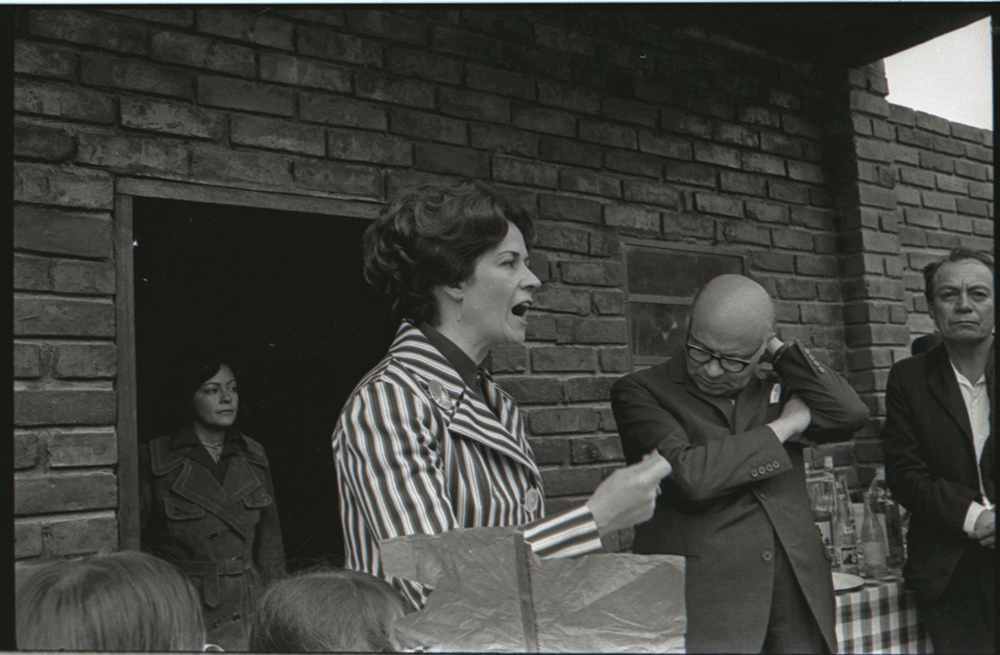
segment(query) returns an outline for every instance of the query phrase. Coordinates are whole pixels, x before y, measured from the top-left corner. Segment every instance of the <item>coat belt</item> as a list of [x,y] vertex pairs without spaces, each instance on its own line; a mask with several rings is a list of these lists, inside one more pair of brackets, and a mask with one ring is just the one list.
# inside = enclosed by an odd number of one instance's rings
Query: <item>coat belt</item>
[[202,589],[204,604],[211,608],[217,607],[220,599],[219,576],[226,575],[233,576],[242,574],[253,566],[252,560],[242,557],[238,557],[216,562],[212,561],[204,562],[173,562],[189,576],[201,577],[203,582]]

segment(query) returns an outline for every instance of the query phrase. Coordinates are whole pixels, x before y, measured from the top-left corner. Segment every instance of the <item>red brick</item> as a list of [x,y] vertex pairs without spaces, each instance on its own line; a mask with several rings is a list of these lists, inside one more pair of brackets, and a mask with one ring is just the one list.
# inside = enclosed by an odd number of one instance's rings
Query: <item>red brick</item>
[[512,125],[528,130],[570,137],[576,137],[576,122],[572,115],[560,110],[540,108],[526,105],[515,104],[512,108]]
[[114,122],[114,104],[110,96],[99,92],[51,83],[16,80],[14,91],[14,110],[19,113],[35,114],[105,124]]
[[404,166],[413,164],[413,147],[409,141],[400,138],[374,133],[332,129],[327,131],[327,154],[328,158]]
[[965,154],[965,144],[954,140],[949,137],[939,135],[935,135],[933,139],[933,149],[938,152],[944,153],[953,156],[961,156]]
[[771,245],[770,236],[771,229],[750,223],[736,222],[720,222],[717,226],[719,230],[720,239],[728,242],[741,243],[748,243],[766,247]]
[[[642,152],[646,152],[673,159],[692,160],[692,144],[690,140],[669,136],[662,136],[647,130],[639,130],[639,148]],[[695,158],[698,159],[697,152],[700,144],[695,144]]]
[[609,170],[634,174],[659,179],[662,173],[663,161],[659,156],[635,152],[627,150],[605,149],[604,156],[604,167]]
[[60,211],[53,209],[17,206],[14,210],[14,244],[16,248],[61,254],[89,257],[109,257],[111,253],[112,234],[110,217],[106,214],[84,214]]
[[777,280],[777,291],[778,297],[784,300],[812,300],[816,298],[816,285],[813,281],[801,279],[784,277]]
[[195,76],[194,72],[137,60],[89,53],[83,53],[81,57],[81,81],[88,85],[132,90],[176,97],[191,100],[195,99]]
[[30,515],[98,509],[113,508],[117,506],[117,479],[113,473],[102,471],[15,479],[14,490],[14,511],[16,515]]
[[235,115],[231,118],[230,131],[230,139],[233,144],[322,156],[326,153],[326,141],[323,128],[306,125],[293,121],[254,116]]
[[833,257],[800,254],[795,256],[795,264],[796,272],[801,275],[810,275],[831,278],[835,278],[838,272],[837,259]]
[[[785,135],[763,132],[760,136],[760,146],[763,151],[767,153],[772,153],[786,157],[797,159],[802,156],[802,149],[801,142],[797,139],[791,138]],[[744,156],[750,155],[754,153],[744,153]]]
[[[529,444],[532,449],[536,463],[541,464],[554,464],[563,465],[567,464],[567,456],[568,450],[566,438],[548,436],[543,438],[529,438]],[[551,514],[553,511],[551,502],[546,501],[546,505],[547,511]]]
[[293,50],[293,27],[290,22],[264,15],[263,11],[252,10],[227,9],[197,9],[198,31],[270,47],[286,50]]
[[834,325],[841,322],[841,310],[839,306],[820,303],[802,303],[800,306],[800,319],[803,324],[826,325]]
[[515,372],[522,373],[526,371],[527,353],[527,349],[522,346],[507,345],[494,347],[489,356],[489,369],[495,373],[500,372]]
[[395,47],[385,51],[386,69],[390,72],[422,79],[456,85],[460,84],[462,79],[462,61],[455,59],[449,58],[413,49]]
[[823,170],[819,165],[804,162],[788,160],[787,164],[788,170],[788,175],[791,179],[821,184],[825,183],[826,179]]
[[415,146],[414,162],[417,169],[426,170],[441,173],[466,176],[471,178],[482,179],[489,178],[489,159],[487,153],[452,146],[418,143]]
[[602,206],[601,202],[559,194],[541,194],[539,198],[539,217],[545,219],[601,224]]
[[959,214],[985,217],[989,216],[988,203],[984,201],[960,197],[954,200],[957,204],[957,210]]
[[434,108],[435,90],[433,86],[427,83],[405,78],[368,73],[357,73],[355,82],[357,96],[367,99],[427,109]]
[[988,174],[987,176],[988,167],[982,164],[959,159],[955,161],[955,173],[961,176],[978,180],[988,180]]
[[561,189],[583,193],[612,197],[621,197],[621,180],[617,177],[597,172],[573,170],[562,168],[559,173],[559,185]]
[[961,237],[957,234],[938,232],[929,232],[927,236],[928,247],[933,248],[951,249],[961,245]]
[[951,195],[933,192],[924,190],[920,192],[922,200],[922,204],[926,207],[950,212],[954,212],[956,207],[956,197]]
[[851,110],[859,111],[884,117],[890,116],[889,104],[883,98],[864,91],[856,90],[851,90],[849,106]]
[[715,187],[716,175],[714,168],[700,164],[695,164],[671,161],[666,161],[664,167],[664,176],[666,180],[685,184],[709,187]]
[[85,45],[114,50],[136,55],[147,55],[148,32],[144,25],[81,11],[59,8],[57,9],[31,9],[29,16],[29,29],[33,35]]
[[929,188],[935,188],[935,174],[932,172],[906,166],[901,166],[899,169],[899,176],[901,181],[905,184],[914,185]]
[[302,55],[343,62],[367,67],[382,68],[382,48],[377,43],[350,35],[339,34],[322,28],[298,26],[297,50]]
[[40,361],[41,353],[40,347],[38,344],[14,342],[14,379],[29,379],[41,377],[41,365]]
[[720,190],[724,192],[754,195],[762,197],[766,196],[766,183],[765,179],[757,176],[725,171],[720,172]]
[[589,314],[590,309],[590,297],[589,292],[583,289],[575,289],[546,285],[534,294],[535,305],[538,309],[561,313],[574,313],[581,316]]
[[798,96],[780,89],[772,89],[769,96],[771,104],[788,109],[798,110],[800,107],[800,100]]
[[584,90],[576,87],[544,79],[539,79],[537,84],[538,96],[538,102],[543,105],[586,114],[595,114],[599,112],[600,102],[598,94],[593,91]]
[[813,249],[813,235],[800,229],[777,228],[771,231],[774,247],[798,250],[804,250],[808,251]]
[[597,415],[593,408],[554,408],[552,409],[532,409],[529,413],[529,424],[532,435],[568,433],[593,432],[597,427]]
[[[593,348],[566,346],[544,346],[531,349],[532,370],[536,372],[549,371],[592,371],[596,369],[596,353]],[[590,430],[597,428],[595,424]]]
[[787,224],[789,221],[789,214],[788,210],[785,206],[749,199],[745,200],[745,207],[744,211],[747,218],[762,222],[779,223],[783,223]]
[[[563,468],[546,470],[542,472],[543,482],[547,497],[571,495],[589,494],[599,485],[603,478],[600,468]],[[545,504],[552,512],[550,501]]]
[[111,262],[98,262],[62,259],[52,260],[48,273],[48,290],[61,293],[100,294],[109,295],[115,293],[115,268]]
[[112,8],[103,8],[105,12],[145,21],[187,27],[193,25],[193,10],[180,8],[175,9],[150,7],[144,8],[126,8],[126,6],[119,6]]
[[125,173],[144,173],[155,172],[182,175],[187,175],[190,152],[188,147],[177,142],[165,141],[161,139],[126,136],[110,136],[83,133],[78,136],[79,141],[76,159],[77,162]]
[[925,168],[951,174],[955,171],[954,158],[942,154],[922,151],[920,154],[920,164],[921,168]]
[[295,95],[293,91],[279,86],[208,75],[199,75],[197,81],[198,102],[205,105],[285,116],[293,116],[295,109]]
[[792,273],[795,268],[795,256],[788,253],[755,250],[751,252],[753,266],[760,270],[775,272]]
[[625,179],[624,184],[624,196],[626,200],[656,205],[663,208],[678,209],[678,192],[671,186],[659,181],[655,182],[644,180]]
[[299,94],[299,116],[302,120],[330,125],[335,125],[385,131],[388,127],[387,113],[385,109],[373,103],[359,101],[355,99],[304,92]]
[[445,114],[475,120],[506,124],[510,124],[510,104],[508,100],[491,94],[449,89],[443,87],[438,90],[438,102],[440,111]]
[[546,188],[558,188],[558,168],[552,165],[500,156],[492,156],[492,176],[495,181]]
[[661,110],[660,119],[660,127],[664,130],[677,133],[689,134],[706,138],[711,138],[712,134],[712,125],[710,121],[679,109],[670,109],[666,108]]
[[313,23],[338,27],[343,27],[346,23],[343,9],[337,8],[333,8],[330,6],[311,5],[310,8],[294,8],[290,5],[275,5],[272,9],[274,13],[292,18],[302,22]]
[[983,130],[973,127],[957,123],[951,123],[950,127],[951,131],[951,136],[960,139],[977,143],[982,143]]
[[[526,333],[526,339],[530,341],[555,341],[556,337],[555,317],[553,316],[529,313],[527,317],[528,321],[528,325]],[[547,258],[543,256],[547,253],[536,251],[532,254],[531,263],[531,268],[543,283],[549,279]],[[545,268],[544,275],[539,275],[535,268],[538,262],[542,262]]]
[[64,161],[72,155],[75,148],[75,142],[73,136],[65,130],[39,125],[14,124],[14,156],[18,159],[29,159],[52,162]]
[[990,237],[994,237],[994,222],[992,219],[988,220],[973,219],[973,232],[978,235]]
[[50,297],[33,297],[14,296],[14,335],[51,336],[83,336],[106,337],[114,336],[114,304],[105,300],[87,300]]
[[538,155],[538,149],[539,135],[506,126],[473,124],[470,128],[470,143],[473,148],[522,156],[531,158]]
[[105,378],[114,377],[117,373],[117,351],[114,343],[64,343],[57,346],[53,363],[53,373],[56,378]]
[[734,149],[713,144],[695,143],[693,154],[695,161],[705,162],[722,166],[737,168],[741,168],[741,161],[740,152]]
[[484,66],[470,62],[465,64],[465,85],[472,89],[516,97],[527,100],[535,100],[535,84],[532,78],[518,73]]
[[593,168],[600,168],[602,161],[602,151],[600,146],[586,143],[571,139],[565,139],[542,135],[539,139],[539,157],[544,160],[571,164]]
[[973,219],[965,217],[947,215],[941,215],[941,228],[949,231],[956,232],[971,233],[973,230]]
[[558,265],[562,275],[562,281],[568,284],[602,286],[620,286],[623,282],[621,266],[618,262],[593,262],[561,261]]
[[535,246],[566,252],[574,252],[584,254],[589,253],[589,245],[590,235],[589,231],[561,224],[544,221],[539,221],[536,225],[537,236]]
[[[514,69],[529,76],[552,78],[567,81],[571,79],[572,75],[571,58],[566,54],[507,42],[504,46],[503,55],[504,63]],[[495,57],[493,60],[499,62]]]
[[503,57],[503,45],[501,41],[468,31],[441,25],[432,26],[431,41],[433,50],[440,52],[458,55],[472,59],[499,62]]
[[740,108],[738,115],[741,122],[756,125],[768,126],[776,128],[780,126],[780,114],[774,110],[764,107],[745,106]]
[[574,402],[593,401],[604,402],[611,397],[611,386],[617,378],[612,376],[595,376],[589,375],[584,377],[570,378],[563,381],[563,392],[568,402]]
[[790,210],[790,220],[792,225],[798,225],[823,230],[833,230],[833,214],[830,210],[820,209],[809,207],[792,207]]
[[597,121],[580,120],[580,139],[609,146],[635,150],[638,146],[638,141],[635,129]]
[[121,115],[121,125],[125,127],[177,135],[215,139],[221,139],[225,123],[220,113],[186,104],[157,99],[125,96],[120,99]]
[[214,39],[175,32],[154,32],[151,37],[151,54],[153,59],[180,65],[206,69],[239,76],[251,78],[255,76],[255,64],[253,51],[247,47],[227,43]]
[[286,185],[291,182],[290,162],[287,156],[275,154],[243,152],[211,147],[195,147],[192,152],[191,165],[192,176],[205,179],[252,182],[277,186]]
[[886,345],[907,345],[909,341],[909,331],[907,327],[896,325],[847,325],[845,329],[846,342],[848,346]]
[[716,230],[715,220],[701,215],[682,214],[673,212],[663,212],[662,217],[662,231],[664,236],[668,238],[685,238],[714,239]]
[[820,131],[813,122],[790,113],[782,113],[782,128],[785,133],[800,136],[815,140],[821,139]]
[[623,461],[624,457],[620,439],[616,436],[610,437],[587,437],[570,439],[571,461],[576,465],[615,461]]
[[79,55],[76,50],[40,43],[17,39],[14,43],[14,72],[69,81],[73,80],[79,67]]
[[904,211],[905,222],[909,225],[915,225],[923,227],[928,227],[937,229],[941,225],[939,212],[923,209],[907,207]]
[[45,553],[52,556],[79,555],[100,552],[106,552],[116,549],[118,545],[118,522],[113,513],[105,516],[93,517],[76,517],[56,519],[45,523],[44,533]]
[[111,209],[113,202],[113,184],[111,175],[105,172],[20,162],[14,162],[14,201],[30,202],[93,209]]
[[[14,555],[15,559],[34,557],[42,555],[42,528],[43,522],[38,520],[25,521],[21,520],[14,520]],[[23,576],[29,575],[36,570],[34,566],[23,572],[15,566],[16,588],[20,588]]]
[[716,125],[713,132],[713,136],[714,140],[726,143],[751,147],[757,147],[759,143],[758,133],[741,126],[723,123]]
[[620,242],[616,234],[604,231],[606,232],[593,232],[590,239],[589,254],[593,257],[613,257],[618,255],[620,251]]
[[372,197],[381,197],[381,180],[378,170],[374,168],[339,163],[304,160],[299,160],[294,163],[294,177],[296,184],[325,191]]
[[967,183],[968,187],[969,196],[976,199],[991,201],[993,200],[993,184],[974,182]]
[[116,464],[118,460],[117,451],[117,438],[114,430],[108,431],[60,432],[51,435],[48,439],[46,447],[48,454],[48,465],[53,468],[79,467],[86,466],[106,466]]
[[519,405],[534,404],[545,404],[562,402],[563,397],[560,382],[557,378],[546,377],[542,378],[531,376],[521,376],[517,377],[506,377],[498,380],[499,385],[506,391],[512,395]]
[[698,192],[694,194],[697,211],[734,217],[743,217],[743,202],[741,199],[727,196],[722,196],[711,193]]
[[919,110],[915,112],[916,118],[916,123],[917,127],[944,135],[950,135],[950,124],[948,120],[941,117],[935,116]]
[[393,108],[390,112],[390,131],[396,134],[421,138],[458,145],[468,145],[468,133],[467,124],[461,120],[438,116],[433,114]]
[[650,105],[608,96],[602,98],[602,112],[607,118],[615,121],[654,128],[658,122],[658,112],[656,108]]
[[[620,348],[601,348],[599,356],[600,367],[602,371],[611,373],[612,372],[619,373],[631,371],[631,365],[628,354],[628,349],[624,347]],[[610,430],[615,430],[612,420],[611,425],[607,426]]]
[[621,291],[609,291],[595,290],[592,295],[593,304],[593,308],[596,313],[600,315],[624,315],[624,300]]
[[349,69],[326,62],[296,57],[284,54],[263,52],[259,54],[260,80],[304,87],[317,88],[342,93],[350,93],[352,88],[352,73]]
[[885,299],[898,301],[903,299],[904,295],[903,285],[901,281],[882,278],[865,278],[860,280],[848,280],[843,282],[843,295],[846,300],[869,299]]

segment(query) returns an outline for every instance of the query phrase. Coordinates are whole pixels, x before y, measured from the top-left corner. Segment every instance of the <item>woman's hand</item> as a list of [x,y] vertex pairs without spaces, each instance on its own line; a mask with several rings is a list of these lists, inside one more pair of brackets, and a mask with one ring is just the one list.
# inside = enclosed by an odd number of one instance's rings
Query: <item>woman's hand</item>
[[600,484],[586,504],[594,518],[601,536],[649,520],[653,513],[661,479],[672,473],[672,466],[654,449],[638,463],[615,471]]

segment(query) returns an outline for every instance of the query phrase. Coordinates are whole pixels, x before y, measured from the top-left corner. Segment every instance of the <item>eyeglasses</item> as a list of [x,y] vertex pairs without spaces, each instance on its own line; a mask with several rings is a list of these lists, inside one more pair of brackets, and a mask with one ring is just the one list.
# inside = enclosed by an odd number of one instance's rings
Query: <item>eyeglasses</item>
[[702,365],[708,364],[714,359],[718,359],[722,369],[727,372],[736,373],[742,372],[745,368],[753,363],[753,359],[760,351],[764,346],[764,344],[752,355],[750,360],[744,360],[739,358],[717,354],[711,351],[693,344],[689,341],[686,342],[687,355],[695,362]]

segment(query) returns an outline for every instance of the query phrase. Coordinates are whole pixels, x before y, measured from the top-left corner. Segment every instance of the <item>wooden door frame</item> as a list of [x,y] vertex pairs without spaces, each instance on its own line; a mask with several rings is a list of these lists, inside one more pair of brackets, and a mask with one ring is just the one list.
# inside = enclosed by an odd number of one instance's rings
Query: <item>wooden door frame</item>
[[192,183],[120,177],[115,180],[115,197],[113,218],[114,250],[116,280],[115,311],[117,366],[116,386],[117,402],[116,432],[118,456],[117,471],[119,549],[124,550],[138,550],[140,546],[139,500],[138,489],[137,388],[135,339],[133,201],[135,197],[177,200],[346,217],[374,219],[383,205],[380,201],[303,195],[214,186]]

